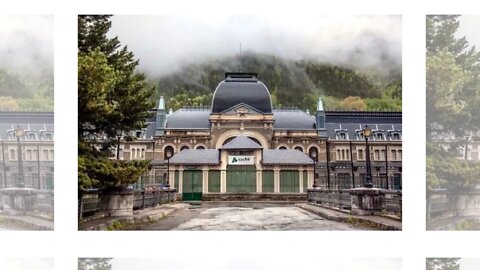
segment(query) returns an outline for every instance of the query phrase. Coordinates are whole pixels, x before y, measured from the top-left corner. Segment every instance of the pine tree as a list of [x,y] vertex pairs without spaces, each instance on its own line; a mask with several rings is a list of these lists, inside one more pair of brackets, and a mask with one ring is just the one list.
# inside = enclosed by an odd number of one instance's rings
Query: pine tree
[[147,127],[145,121],[152,116],[151,109],[155,106],[151,98],[155,89],[147,85],[145,75],[136,71],[139,61],[134,58],[134,54],[126,46],[122,46],[117,37],[110,38],[106,35],[111,27],[110,15],[80,15],[78,19],[78,103],[79,175],[79,186],[82,188],[94,185],[107,188],[111,186],[119,186],[137,181],[139,175],[148,169],[147,162],[136,161],[127,163],[118,161],[112,161],[108,158],[118,140],[117,134]]

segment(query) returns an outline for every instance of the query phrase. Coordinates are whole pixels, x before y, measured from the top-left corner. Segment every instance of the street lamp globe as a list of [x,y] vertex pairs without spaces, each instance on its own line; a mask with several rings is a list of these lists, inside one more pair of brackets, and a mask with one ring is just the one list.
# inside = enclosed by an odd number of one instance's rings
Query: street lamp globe
[[18,126],[17,126],[15,130],[15,135],[17,138],[18,139],[22,137],[24,133],[24,131],[22,127]]
[[369,138],[372,136],[372,129],[368,127],[368,126],[367,124],[363,130],[363,133],[364,137]]

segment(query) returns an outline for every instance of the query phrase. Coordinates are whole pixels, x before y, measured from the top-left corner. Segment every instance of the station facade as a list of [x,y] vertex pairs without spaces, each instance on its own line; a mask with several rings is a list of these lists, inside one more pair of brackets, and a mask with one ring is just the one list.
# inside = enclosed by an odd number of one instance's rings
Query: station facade
[[5,111],[0,113],[0,188],[6,188],[15,187],[19,185],[23,185],[28,188],[50,190],[54,190],[54,116],[53,112],[25,112]]
[[324,110],[323,101],[319,98],[315,114],[298,109],[276,109],[272,107],[271,97],[267,87],[254,73],[227,73],[214,91],[211,107],[182,108],[174,112],[166,110],[164,98],[160,98],[156,116],[149,120],[147,128],[133,132],[137,140],[121,143],[120,159],[147,159],[152,161],[153,170],[141,180],[141,184],[152,184],[167,181],[185,195],[199,196],[203,194],[252,193],[303,193],[314,185],[323,188],[349,188],[362,186],[366,171],[366,142],[362,131],[367,126],[372,129],[373,135],[369,140],[372,174],[376,187],[401,189],[402,131],[402,112],[351,112],[341,111],[329,112]]

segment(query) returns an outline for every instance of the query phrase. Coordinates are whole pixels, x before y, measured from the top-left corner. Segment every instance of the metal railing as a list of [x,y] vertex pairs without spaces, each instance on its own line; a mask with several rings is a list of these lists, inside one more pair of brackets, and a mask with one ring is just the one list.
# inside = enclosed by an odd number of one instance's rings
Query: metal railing
[[[322,188],[335,190],[338,189],[343,189],[358,188],[363,187],[365,179],[360,176],[353,177],[350,175],[347,177],[338,177],[332,174],[329,178],[327,175],[319,175],[318,178],[317,186]],[[402,177],[399,175],[392,175],[388,177],[378,176],[374,175],[372,178],[373,187],[376,188],[392,190],[402,190]]]
[[[133,210],[149,208],[172,202],[175,200],[177,189],[166,189],[158,185],[147,185],[144,189],[140,190],[134,190],[132,195],[133,197]],[[78,204],[79,214],[79,220],[86,218],[84,217],[92,216],[96,214],[102,210],[102,193],[98,190],[87,190],[89,191],[84,191],[79,194],[79,200]]]
[[160,189],[153,187],[147,187],[143,190],[138,190],[134,191],[133,207],[136,211],[136,209],[143,209],[151,207],[154,207],[158,205],[169,203],[175,200],[176,189]]
[[[313,203],[335,208],[352,210],[352,199],[351,190],[347,189],[309,189],[307,192],[307,197],[308,201]],[[383,190],[384,198],[384,203],[383,212],[390,213],[394,215],[401,216],[402,214],[402,191]]]

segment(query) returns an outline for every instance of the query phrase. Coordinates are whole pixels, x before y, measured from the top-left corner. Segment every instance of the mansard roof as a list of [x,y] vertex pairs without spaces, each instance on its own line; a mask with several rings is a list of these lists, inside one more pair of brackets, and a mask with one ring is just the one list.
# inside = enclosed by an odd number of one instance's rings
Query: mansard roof
[[209,119],[210,115],[210,108],[190,108],[186,107],[176,111],[172,114],[167,117],[166,124],[166,129],[210,129],[210,123]]
[[212,102],[212,113],[221,113],[229,109],[238,104],[243,103],[248,105],[263,113],[272,113],[272,105],[269,91],[265,84],[259,80],[257,74],[251,73],[225,73],[225,80],[219,83],[213,95]]
[[[53,136],[54,128],[54,112],[33,112],[11,111],[0,111],[0,140],[8,141],[9,140],[16,140],[13,134],[14,130],[19,126],[24,130],[26,137],[21,139],[39,141],[46,140],[52,140],[45,136],[46,132]],[[33,135],[34,139],[30,139],[28,135]]]
[[310,115],[303,111],[298,109],[274,109],[273,112],[273,117],[275,121],[274,124],[274,129],[299,130],[314,130],[316,127],[316,122],[314,116]]

